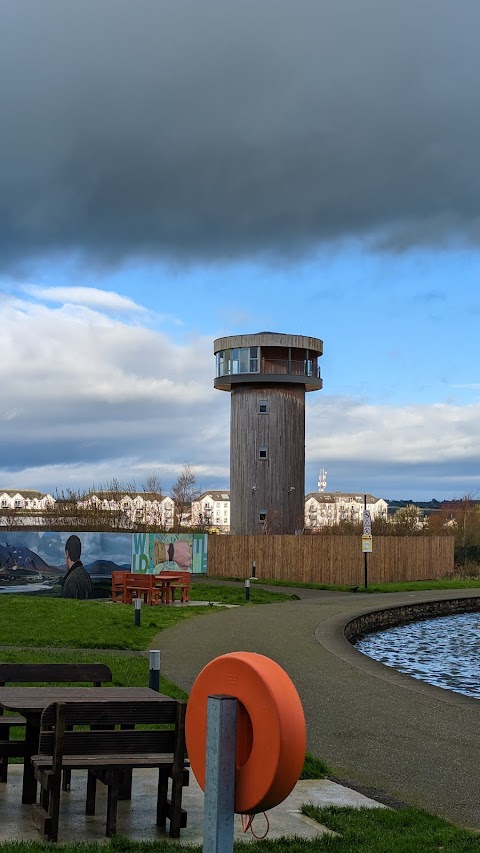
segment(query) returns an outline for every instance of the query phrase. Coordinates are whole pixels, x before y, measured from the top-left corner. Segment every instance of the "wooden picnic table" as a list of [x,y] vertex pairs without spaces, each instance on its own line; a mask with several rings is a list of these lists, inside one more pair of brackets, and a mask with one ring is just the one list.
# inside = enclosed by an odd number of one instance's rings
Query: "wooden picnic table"
[[0,687],[0,704],[4,709],[21,713],[26,720],[25,750],[22,795],[22,803],[35,803],[37,787],[30,758],[38,752],[41,718],[43,712],[52,702],[66,702],[70,701],[96,703],[116,701],[129,703],[133,700],[146,700],[155,703],[170,700],[170,698],[147,687],[75,687],[52,686],[48,687]]
[[125,603],[132,603],[135,598],[143,598],[146,604],[162,603],[169,604],[174,601],[174,590],[175,586],[183,577],[185,573],[170,571],[163,571],[157,574],[129,573],[125,573],[123,599]]

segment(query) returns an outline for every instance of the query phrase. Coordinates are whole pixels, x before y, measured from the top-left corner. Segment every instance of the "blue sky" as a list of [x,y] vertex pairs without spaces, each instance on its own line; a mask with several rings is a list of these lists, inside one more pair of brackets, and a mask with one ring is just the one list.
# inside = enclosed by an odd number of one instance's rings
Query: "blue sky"
[[464,0],[463,15],[454,15],[447,0],[406,1],[399,9],[375,0],[356,3],[268,0],[263,4],[204,1],[105,3],[47,0],[55,17],[42,16],[34,2],[4,5],[0,33],[0,98],[5,129],[0,144],[0,314],[1,320],[0,488],[33,488],[49,491],[107,486],[113,479],[142,488],[149,474],[157,472],[167,493],[185,461],[194,466],[201,489],[229,486],[229,395],[214,390],[213,340],[219,336],[268,330],[322,338],[324,390],[307,395],[306,491],[315,491],[320,468],[327,468],[329,490],[368,491],[385,498],[442,499],[478,493],[480,478],[478,325],[480,318],[479,178],[480,123],[477,109],[479,6]]

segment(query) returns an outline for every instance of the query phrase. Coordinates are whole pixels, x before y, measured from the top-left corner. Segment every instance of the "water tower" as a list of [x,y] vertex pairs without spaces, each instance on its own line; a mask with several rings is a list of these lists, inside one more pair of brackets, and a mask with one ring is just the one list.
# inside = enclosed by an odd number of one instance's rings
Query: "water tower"
[[231,392],[230,488],[231,508],[230,531],[235,534],[279,533],[292,534],[304,527],[305,457],[305,392],[322,389],[318,360],[323,351],[323,342],[317,338],[268,332],[226,337],[215,340],[216,369],[215,388]]

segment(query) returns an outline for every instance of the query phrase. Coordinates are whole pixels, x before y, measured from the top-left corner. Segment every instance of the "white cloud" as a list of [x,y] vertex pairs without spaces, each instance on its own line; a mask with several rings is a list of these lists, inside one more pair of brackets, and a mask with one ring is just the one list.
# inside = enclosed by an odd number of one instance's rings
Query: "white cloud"
[[[0,487],[27,487],[49,490],[84,487],[117,479],[141,485],[152,470],[158,470],[166,489],[170,486],[184,462],[193,463],[205,488],[224,487],[228,484],[230,397],[213,389],[214,367],[212,338],[196,336],[182,343],[141,323],[133,325],[86,306],[50,306],[12,298],[2,303],[3,326],[0,341],[1,422]],[[376,471],[377,482],[392,482],[389,493],[399,492],[394,485],[414,469],[431,470],[430,480],[451,484],[459,471],[466,483],[480,468],[480,402],[462,406],[451,403],[403,406],[373,405],[357,399],[321,394],[307,395],[307,470],[337,467],[359,475]],[[310,472],[307,487],[312,488]]]
[[67,305],[85,306],[117,312],[144,312],[145,308],[130,299],[112,291],[108,291],[92,287],[80,286],[64,287],[44,287],[37,285],[23,285],[21,289],[27,294],[39,300]]
[[478,433],[478,424],[480,417],[480,403],[461,406],[442,403],[431,405],[387,406],[371,405],[351,399],[324,396],[309,407],[307,419],[307,455],[327,464],[329,459],[381,462],[386,465],[419,463],[436,464],[459,461],[475,458],[480,460],[480,437]]

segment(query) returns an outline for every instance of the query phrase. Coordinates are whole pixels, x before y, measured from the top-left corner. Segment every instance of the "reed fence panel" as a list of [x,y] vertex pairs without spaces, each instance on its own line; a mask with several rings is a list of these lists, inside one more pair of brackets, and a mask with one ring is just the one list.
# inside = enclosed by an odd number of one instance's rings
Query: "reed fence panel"
[[[270,535],[217,535],[209,536],[207,575],[216,576],[246,578],[251,577],[253,560],[255,561],[257,577],[311,583],[353,585],[364,584],[364,555],[361,549],[361,536],[324,534],[306,536]],[[373,551],[368,556],[368,581],[374,583],[436,579],[452,573],[454,564],[454,536],[378,536],[373,538]]]

